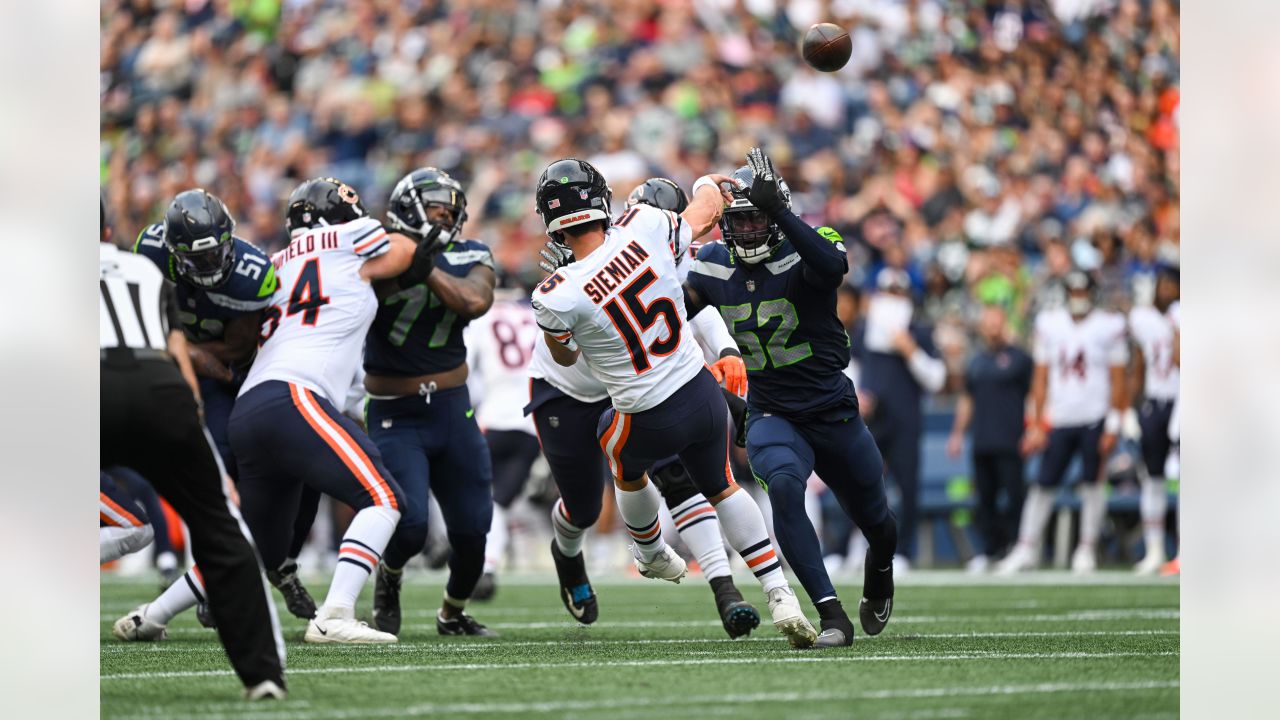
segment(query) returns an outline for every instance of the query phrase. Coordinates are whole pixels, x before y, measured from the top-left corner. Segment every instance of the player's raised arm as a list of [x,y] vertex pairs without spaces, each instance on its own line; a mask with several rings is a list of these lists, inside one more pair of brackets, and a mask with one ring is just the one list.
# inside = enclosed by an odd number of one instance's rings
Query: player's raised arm
[[753,177],[752,185],[745,191],[752,205],[764,212],[772,223],[790,240],[806,266],[806,279],[820,284],[839,285],[848,269],[848,261],[840,236],[826,227],[824,233],[812,227],[793,214],[790,208],[789,192],[784,191],[785,184],[774,169],[771,161],[760,148],[754,147],[748,152],[747,161]]
[[486,313],[493,304],[496,275],[491,267],[482,263],[476,263],[464,277],[457,277],[441,270],[433,271],[427,276],[426,284],[444,305],[461,317],[468,319],[474,319]]
[[732,178],[724,175],[712,173],[704,176],[696,182],[693,188],[693,197],[688,206],[681,214],[681,218],[690,225],[693,239],[697,239],[709,232],[718,222],[725,206],[733,198],[721,188],[721,183],[733,183]]

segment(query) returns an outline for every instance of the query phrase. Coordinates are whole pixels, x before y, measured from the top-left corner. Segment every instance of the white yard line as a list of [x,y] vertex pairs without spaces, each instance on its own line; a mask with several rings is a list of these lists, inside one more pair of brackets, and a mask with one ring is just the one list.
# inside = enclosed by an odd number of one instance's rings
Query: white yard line
[[[606,660],[575,662],[466,663],[448,664],[420,664],[287,669],[288,675],[317,674],[380,673],[436,671],[457,671],[534,670],[579,668],[726,665],[774,663],[934,662],[977,660],[1068,659],[1095,659],[1178,656],[1176,651],[1146,652],[1092,652],[1010,653],[992,651],[944,654],[892,655],[810,655],[763,658],[758,656],[709,658],[682,660],[676,657],[650,660]],[[101,681],[231,676],[231,670],[204,670],[200,671],[171,671],[103,674]]]
[[553,713],[671,707],[740,705],[758,703],[833,702],[926,699],[934,698],[1037,695],[1063,693],[1152,691],[1179,689],[1178,680],[1144,680],[1129,682],[1103,683],[1044,683],[1038,684],[885,689],[859,692],[767,692],[739,695],[686,695],[678,693],[663,698],[643,697],[535,702],[485,703],[435,703],[353,710],[310,708],[304,711],[286,710],[255,712],[256,707],[241,703],[236,706],[218,705],[208,706],[215,712],[185,716],[207,720],[242,720],[247,717],[269,720],[301,720],[315,718],[342,720],[353,718],[434,716],[442,717],[466,714],[500,714]]

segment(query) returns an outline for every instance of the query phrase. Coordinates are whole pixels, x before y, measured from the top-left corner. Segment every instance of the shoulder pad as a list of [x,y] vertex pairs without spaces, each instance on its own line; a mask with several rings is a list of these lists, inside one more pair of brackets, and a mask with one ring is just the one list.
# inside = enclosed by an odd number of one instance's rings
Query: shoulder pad
[[451,242],[446,245],[442,254],[446,262],[455,267],[480,264],[496,270],[492,252],[487,245],[479,241],[471,239],[463,239]]

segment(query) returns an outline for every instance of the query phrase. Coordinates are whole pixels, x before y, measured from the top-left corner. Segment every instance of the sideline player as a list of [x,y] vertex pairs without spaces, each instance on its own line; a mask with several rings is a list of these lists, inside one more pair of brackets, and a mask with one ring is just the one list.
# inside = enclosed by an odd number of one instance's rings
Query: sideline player
[[489,450],[477,424],[466,383],[468,370],[462,332],[470,320],[486,313],[492,303],[495,278],[491,253],[485,244],[459,236],[466,217],[466,197],[457,180],[434,168],[420,168],[400,179],[388,200],[387,224],[417,242],[417,255],[428,263],[416,269],[416,281],[403,276],[375,283],[380,305],[364,344],[365,387],[370,394],[365,419],[369,434],[405,493],[402,517],[376,574],[373,616],[379,630],[397,635],[401,624],[400,595],[404,566],[427,545],[429,495],[438,500],[448,533],[450,574],[435,622],[440,635],[497,635],[463,611],[483,571],[486,537],[493,517]]
[[[610,406],[607,389],[582,362],[568,367],[555,363],[545,342],[537,342],[530,368],[530,404],[524,411],[534,415],[539,438],[562,497],[552,509],[552,524],[555,536],[551,548],[562,587],[561,596],[566,608],[578,621],[588,625],[598,618],[598,604],[586,573],[581,550],[583,533],[598,519],[607,469],[594,441],[599,418]],[[662,495],[680,535],[697,560],[713,592],[722,625],[731,639],[748,634],[759,624],[759,612],[745,600],[733,580],[717,514],[693,484],[678,457],[661,460],[652,467],[651,479]],[[746,404],[734,393],[745,391],[745,370],[736,345],[716,312],[709,311],[696,316],[689,322],[717,381],[726,380],[724,394],[741,434]],[[651,178],[634,189],[628,196],[626,211],[640,203],[681,214],[688,206],[688,198],[680,187],[666,178]],[[551,275],[567,255],[567,249],[554,241],[549,242],[541,267]],[[691,263],[683,255],[677,256],[678,279],[686,277]]]
[[290,195],[286,217],[291,243],[271,258],[281,283],[264,318],[258,355],[242,387],[231,416],[231,443],[238,463],[241,509],[268,566],[280,564],[287,552],[299,498],[304,484],[334,497],[358,510],[341,541],[338,561],[325,602],[309,622],[303,640],[318,643],[390,643],[398,639],[354,619],[354,604],[366,580],[375,568],[401,516],[405,497],[369,437],[335,405],[343,402],[359,363],[362,343],[377,310],[377,300],[369,281],[401,275],[414,259],[414,242],[403,235],[386,233],[381,224],[368,216],[353,188],[334,178],[317,178],[302,183]]
[[687,324],[676,261],[694,239],[706,233],[718,221],[725,199],[715,185],[726,176],[704,177],[688,208],[680,215],[639,203],[613,222],[608,212],[611,195],[604,178],[588,162],[565,158],[549,165],[538,180],[536,206],[552,239],[569,250],[575,260],[548,277],[534,293],[533,308],[554,361],[568,367],[581,359],[608,389],[612,404],[599,419],[598,436],[615,480],[618,509],[630,535],[637,567],[643,576],[678,582],[687,572],[684,561],[663,541],[658,520],[659,492],[648,479],[647,469],[658,461],[678,454],[699,490],[715,508],[727,538],[757,576],[767,596],[774,623],[794,647],[811,647],[817,634],[806,619],[786,579],[759,510],[752,499],[733,482],[729,462],[729,412],[716,381],[705,366]]
[[1124,316],[1096,308],[1096,281],[1087,273],[1077,268],[1063,277],[1067,293],[1066,307],[1045,311],[1036,317],[1033,349],[1034,369],[1031,394],[1032,407],[1023,441],[1024,455],[1044,450],[1037,481],[1028,491],[1024,504],[1017,546],[997,565],[997,574],[1011,574],[1038,566],[1040,540],[1054,505],[1056,488],[1062,483],[1074,456],[1081,456],[1082,474],[1077,490],[1081,500],[1080,538],[1071,560],[1072,571],[1085,574],[1096,570],[1096,547],[1106,510],[1103,483],[1106,460],[1115,446],[1125,405],[1125,367],[1128,361]]
[[897,523],[885,496],[882,458],[861,417],[852,381],[844,373],[850,358],[848,337],[836,314],[837,290],[849,266],[839,235],[829,228],[813,229],[791,212],[789,190],[759,147],[748,152],[748,165],[734,171],[732,201],[719,222],[725,241],[703,245],[686,286],[691,311],[706,305],[718,308],[741,347],[751,387],[748,395],[747,448],[751,468],[771,500],[776,535],[786,557],[821,616],[820,647],[850,645],[855,631],[837,596],[824,565],[818,539],[805,510],[806,482],[815,471],[869,541],[859,619],[866,634],[877,635],[889,620],[894,592],[892,562],[897,543]]
[[1179,395],[1180,372],[1175,357],[1177,326],[1172,310],[1180,295],[1179,267],[1163,263],[1158,269],[1154,305],[1134,307],[1129,314],[1129,330],[1136,343],[1132,384],[1134,404],[1139,410],[1142,451],[1146,474],[1141,481],[1140,510],[1144,531],[1145,556],[1135,567],[1137,574],[1152,575],[1160,571],[1167,560],[1165,550],[1165,526],[1168,503],[1165,467],[1171,451],[1170,428],[1174,405]]

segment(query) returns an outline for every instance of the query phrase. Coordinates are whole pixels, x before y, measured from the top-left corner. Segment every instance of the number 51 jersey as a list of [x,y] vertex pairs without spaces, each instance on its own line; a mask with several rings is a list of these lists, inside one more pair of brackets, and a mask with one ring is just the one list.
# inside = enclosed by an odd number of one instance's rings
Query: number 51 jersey
[[563,345],[581,348],[582,359],[605,386],[617,410],[624,413],[642,412],[661,403],[700,372],[705,364],[685,320],[687,316],[676,261],[692,242],[692,229],[677,214],[646,205],[637,205],[620,216],[607,232],[603,244],[590,254],[560,269],[541,284],[532,297],[537,324]]
[[274,380],[300,384],[340,406],[360,362],[364,339],[377,310],[377,299],[369,282],[360,277],[359,271],[365,261],[389,251],[390,239],[379,221],[366,217],[342,224],[296,232],[289,246],[271,257],[280,285],[265,313],[257,357],[239,394],[265,381]]

